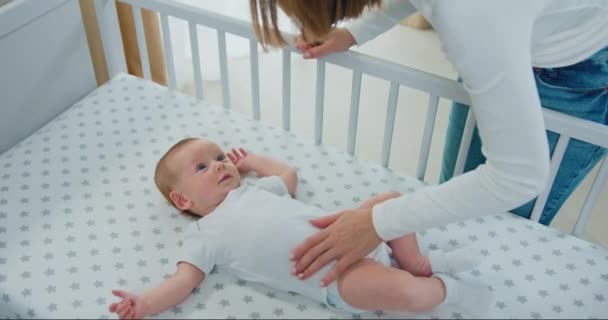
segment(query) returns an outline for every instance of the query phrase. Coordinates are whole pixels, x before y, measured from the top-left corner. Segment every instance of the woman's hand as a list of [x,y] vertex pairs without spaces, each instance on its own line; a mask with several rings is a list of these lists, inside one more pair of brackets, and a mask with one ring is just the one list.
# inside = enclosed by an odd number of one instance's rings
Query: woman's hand
[[301,35],[296,38],[296,47],[302,52],[304,59],[318,58],[332,53],[346,50],[356,44],[356,41],[350,32],[345,28],[335,28],[325,37],[324,41],[317,45],[306,41]]
[[250,155],[242,148],[240,148],[237,150],[233,147],[232,150],[226,154],[229,159],[236,167],[240,173],[245,174],[252,170],[251,166],[249,164]]
[[338,260],[334,267],[324,276],[320,286],[327,286],[337,279],[339,275],[354,263],[365,257],[383,241],[376,232],[373,225],[371,208],[359,208],[345,211],[340,213],[317,219],[312,221],[313,225],[324,229],[304,240],[292,253],[289,258],[296,264],[291,272],[300,279],[307,279],[333,260]]
[[122,301],[116,303],[112,303],[109,307],[109,311],[117,314],[120,319],[142,319],[148,315],[148,306],[136,295],[125,291],[119,290],[112,290],[112,293],[116,296],[122,298]]

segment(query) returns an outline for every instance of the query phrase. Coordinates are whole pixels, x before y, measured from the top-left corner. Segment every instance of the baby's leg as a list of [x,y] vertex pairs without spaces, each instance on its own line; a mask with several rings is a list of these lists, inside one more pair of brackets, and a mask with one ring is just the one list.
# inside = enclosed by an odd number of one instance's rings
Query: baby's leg
[[375,261],[368,259],[363,259],[350,267],[338,278],[338,289],[341,296],[344,301],[355,308],[367,310],[386,310],[406,312],[420,312],[427,311],[440,304],[446,296],[446,290],[441,280],[434,277],[416,277],[404,270],[387,267]]
[[[430,264],[428,258],[422,255],[419,249],[415,233],[412,233],[386,243],[392,248],[394,258],[402,269],[411,273],[415,276],[429,276],[432,274]],[[386,192],[369,199],[359,206],[362,208],[371,208],[375,205],[390,199],[401,196],[401,194],[397,192]]]
[[432,274],[432,270],[430,261],[428,257],[422,255],[420,251],[415,233],[411,233],[404,236],[388,242],[388,244],[392,251],[393,256],[401,269],[409,272],[416,276],[428,277]]

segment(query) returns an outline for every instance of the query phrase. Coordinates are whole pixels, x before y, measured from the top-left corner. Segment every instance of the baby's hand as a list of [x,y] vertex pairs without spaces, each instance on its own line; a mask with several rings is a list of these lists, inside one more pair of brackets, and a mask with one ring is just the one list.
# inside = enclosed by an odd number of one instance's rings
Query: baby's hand
[[147,305],[136,295],[125,291],[119,290],[112,290],[113,294],[123,299],[117,303],[112,303],[109,307],[109,311],[118,314],[120,319],[142,319],[148,315],[147,309]]
[[247,173],[252,170],[252,169],[249,164],[249,155],[243,148],[239,148],[239,150],[232,148],[231,152],[228,152],[227,155],[231,162],[236,166],[240,173]]

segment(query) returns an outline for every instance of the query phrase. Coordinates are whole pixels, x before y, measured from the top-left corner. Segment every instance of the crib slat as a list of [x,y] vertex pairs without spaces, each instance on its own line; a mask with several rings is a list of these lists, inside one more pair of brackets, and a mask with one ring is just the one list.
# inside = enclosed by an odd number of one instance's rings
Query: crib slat
[[259,70],[258,49],[258,45],[256,39],[250,39],[250,60],[251,76],[252,94],[252,98],[253,118],[260,121],[260,100],[259,77]]
[[593,208],[597,201],[602,190],[606,184],[608,180],[608,155],[604,155],[603,159],[601,163],[600,168],[585,201],[579,217],[573,229],[572,234],[580,238],[583,235],[584,229],[591,214]]
[[325,73],[325,62],[321,59],[317,60],[316,81],[316,89],[315,112],[315,141],[316,145],[320,145],[322,141],[323,122],[324,100]]
[[116,1],[102,0],[94,1],[96,14],[98,19],[100,35],[102,40],[104,55],[107,62],[109,75],[111,79],[120,72],[126,72],[127,70],[123,47],[120,32],[116,5]]
[[224,108],[230,109],[229,83],[227,61],[226,38],[225,31],[217,30],[218,40],[218,46],[220,65],[220,71],[221,77],[223,98],[223,102]]
[[347,152],[352,155],[354,155],[354,150],[355,148],[359,109],[360,97],[361,79],[362,75],[361,71],[353,70],[353,74],[351,96],[351,105],[349,119],[348,139],[347,144]]
[[174,63],[172,52],[171,39],[168,20],[168,16],[163,13],[160,14],[161,20],[162,36],[166,67],[169,77],[169,87],[172,91],[176,89],[176,79]]
[[423,181],[425,176],[426,169],[428,160],[431,143],[434,126],[436,119],[439,97],[435,95],[430,95],[429,99],[425,125],[424,130],[422,141],[421,149],[418,161],[417,171],[417,175],[418,180]]
[[191,50],[192,60],[194,71],[194,76],[196,92],[196,97],[199,99],[203,99],[203,94],[202,79],[200,59],[198,38],[197,25],[193,22],[189,20],[189,31],[191,46]]
[[471,144],[476,123],[476,121],[470,108],[469,109],[466,121],[457,158],[454,169],[453,177],[454,177],[463,173],[465,165],[469,150]]
[[530,220],[538,222],[539,221],[550,191],[562,160],[568,144],[570,137],[562,134],[559,138],[556,146],[554,150],[551,158],[550,167],[550,177],[545,188],[541,194],[537,197],[531,216]]
[[291,70],[291,55],[289,49],[283,49],[282,52],[283,76],[283,96],[282,94],[283,102],[283,127],[286,131],[290,131],[290,102]]
[[385,124],[385,129],[383,141],[382,158],[382,166],[386,168],[388,166],[390,155],[394,125],[395,119],[396,109],[399,91],[399,83],[392,81],[389,93],[389,97],[387,106],[387,110]]
[[135,5],[132,5],[133,13],[135,21],[137,38],[140,55],[141,65],[143,70],[144,78],[150,80],[151,78],[149,61],[147,49],[145,36],[144,32],[142,19],[141,8]]

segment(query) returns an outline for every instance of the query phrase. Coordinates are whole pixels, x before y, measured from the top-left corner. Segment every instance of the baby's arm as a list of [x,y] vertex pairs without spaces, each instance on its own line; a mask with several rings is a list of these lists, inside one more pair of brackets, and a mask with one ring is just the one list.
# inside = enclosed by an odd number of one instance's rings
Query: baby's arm
[[240,148],[240,153],[236,150],[232,148],[232,153],[227,154],[231,161],[236,164],[237,168],[242,172],[254,171],[263,177],[272,176],[279,176],[283,180],[287,187],[289,195],[293,196],[295,192],[297,184],[297,173],[295,169],[281,162],[266,156],[251,154]]
[[156,287],[145,292],[143,295],[139,296],[120,290],[112,290],[114,294],[124,299],[118,303],[111,303],[109,310],[118,314],[121,319],[141,319],[145,317],[159,313],[183,302],[192,293],[193,289],[203,281],[204,277],[204,273],[199,269],[191,264],[183,262],[178,264],[177,270],[174,275],[169,278]]

